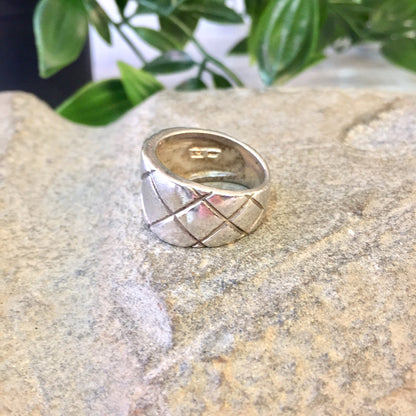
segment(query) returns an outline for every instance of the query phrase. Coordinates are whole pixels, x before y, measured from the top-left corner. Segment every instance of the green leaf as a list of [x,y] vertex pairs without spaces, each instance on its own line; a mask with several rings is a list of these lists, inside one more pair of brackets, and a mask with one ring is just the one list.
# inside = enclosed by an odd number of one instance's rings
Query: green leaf
[[371,31],[377,34],[385,34],[389,35],[393,33],[402,33],[408,30],[409,22],[413,20],[413,24],[416,19],[416,2],[413,0],[385,0],[377,7],[373,7],[371,18],[369,22],[369,26]]
[[242,17],[237,13],[223,4],[222,3],[210,0],[189,0],[181,5],[179,9],[184,12],[190,13],[202,18],[220,23],[229,23],[231,24],[242,23],[243,21]]
[[292,62],[292,63],[285,71],[285,72],[280,75],[278,79],[278,84],[283,84],[289,81],[289,80],[308,68],[313,66],[320,62],[326,58],[325,54],[321,52],[318,52],[314,55],[310,55],[306,61],[300,58]]
[[394,64],[398,65],[409,70],[416,72],[416,39],[404,38],[395,40],[391,40],[384,43],[381,49],[382,54],[390,61]]
[[315,54],[318,42],[320,27],[322,22],[320,0],[272,0],[262,14],[258,25],[254,33],[249,37],[249,51],[258,61],[261,77],[265,84],[270,85],[280,77],[285,75],[285,71],[295,62],[302,62],[306,63],[311,55]]
[[168,51],[158,57],[154,60],[146,64],[143,69],[151,73],[158,74],[166,74],[170,73],[183,71],[189,69],[195,65],[195,63],[189,55],[182,51]]
[[[322,48],[324,48],[330,45],[334,46],[336,50],[340,52],[343,51],[344,47],[348,47],[352,44],[359,42],[360,38],[356,33],[344,19],[336,13],[330,11],[324,25],[323,26],[320,35],[320,44]],[[336,41],[342,40],[341,47],[337,46]]]
[[251,18],[252,19],[252,23],[255,27],[263,11],[269,2],[269,0],[245,0],[245,3],[246,11]]
[[162,16],[167,16],[175,10],[184,0],[140,0],[140,6],[147,10]]
[[135,32],[145,41],[150,45],[163,52],[175,49],[179,49],[180,47],[176,41],[163,32],[161,32],[145,27],[134,27]]
[[88,34],[88,23],[87,14],[81,0],[41,0],[37,5],[34,14],[34,29],[38,58],[39,72],[41,77],[45,78],[54,74],[77,59],[82,50]]
[[109,79],[97,82],[92,82],[86,85],[65,101],[57,108],[57,112],[68,119],[78,123],[95,126],[105,125],[115,120],[133,107],[124,89],[122,82],[118,79]]
[[88,13],[88,17],[90,22],[94,27],[97,31],[101,38],[105,40],[109,44],[111,45],[111,37],[110,33],[109,26],[110,21],[107,15],[100,5],[98,4],[96,0],[84,0],[84,4],[86,9]]
[[146,6],[141,3],[140,3],[136,5],[136,9],[133,15],[142,15],[155,14],[155,13],[154,9],[150,9]]
[[[161,16],[160,15],[159,20],[161,31],[175,40],[181,50],[189,40],[189,35],[183,31],[183,29],[177,25],[168,18]],[[197,16],[183,12],[179,10],[175,10],[171,15],[174,19],[181,22],[183,26],[187,28],[189,33],[193,33],[196,28],[199,19]]]
[[[260,17],[261,16],[269,1],[270,0],[245,0],[246,11],[249,15],[251,19],[251,23],[247,43],[247,52],[250,48],[249,44],[253,41],[251,41],[255,36],[255,31],[257,30]],[[250,60],[252,64],[255,60],[253,54]]]
[[128,2],[128,0],[115,0],[116,2],[116,4],[121,16],[124,16],[124,11],[126,6]]
[[248,50],[248,38],[246,37],[241,40],[235,45],[232,48],[228,53],[230,55],[236,55],[243,54],[247,54]]
[[178,85],[175,89],[179,91],[190,91],[206,89],[207,88],[203,81],[199,78],[191,78],[186,81],[185,81]]
[[216,88],[223,89],[232,88],[232,84],[224,77],[223,76],[216,73],[212,73],[212,74],[214,85]]
[[151,74],[139,69],[134,68],[123,62],[118,62],[118,66],[120,71],[122,84],[128,97],[133,105],[137,105],[155,93],[163,89],[163,85]]
[[328,45],[339,39],[349,39],[353,44],[367,39],[369,35],[368,30],[369,8],[360,4],[353,3],[345,3],[330,3],[328,7],[328,16],[323,26],[320,43],[324,46]]

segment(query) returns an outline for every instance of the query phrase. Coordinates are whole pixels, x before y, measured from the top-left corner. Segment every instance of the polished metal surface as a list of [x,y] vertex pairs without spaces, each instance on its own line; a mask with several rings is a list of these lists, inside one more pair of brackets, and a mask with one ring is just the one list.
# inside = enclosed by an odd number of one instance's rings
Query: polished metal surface
[[233,242],[251,233],[257,228],[264,216],[269,194],[270,183],[268,167],[259,154],[248,146],[225,134],[210,130],[190,128],[173,128],[164,130],[152,136],[144,142],[142,150],[142,203],[145,219],[150,228],[159,238],[168,243],[184,247],[215,247]]

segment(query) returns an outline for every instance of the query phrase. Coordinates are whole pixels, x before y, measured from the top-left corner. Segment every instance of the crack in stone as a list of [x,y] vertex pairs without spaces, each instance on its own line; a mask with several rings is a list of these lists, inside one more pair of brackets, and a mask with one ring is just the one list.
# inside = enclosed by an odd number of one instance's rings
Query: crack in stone
[[381,115],[394,110],[398,108],[403,100],[399,98],[394,98],[393,100],[383,105],[378,109],[369,113],[361,114],[353,119],[346,127],[342,129],[337,138],[340,142],[349,147],[346,143],[346,139],[351,131],[358,126],[363,125],[368,125],[372,122],[376,120],[380,119]]

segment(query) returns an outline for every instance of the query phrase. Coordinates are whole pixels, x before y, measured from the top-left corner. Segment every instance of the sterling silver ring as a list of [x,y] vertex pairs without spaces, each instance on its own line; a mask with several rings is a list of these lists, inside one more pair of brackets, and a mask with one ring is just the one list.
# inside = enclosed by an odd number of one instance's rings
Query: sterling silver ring
[[267,165],[257,152],[245,144],[225,134],[210,130],[191,128],[172,128],[163,130],[147,139],[142,146],[142,204],[145,221],[153,232],[162,240],[173,245],[185,247],[216,247],[233,242],[253,232],[259,225],[265,214],[265,208],[269,197],[270,177]]

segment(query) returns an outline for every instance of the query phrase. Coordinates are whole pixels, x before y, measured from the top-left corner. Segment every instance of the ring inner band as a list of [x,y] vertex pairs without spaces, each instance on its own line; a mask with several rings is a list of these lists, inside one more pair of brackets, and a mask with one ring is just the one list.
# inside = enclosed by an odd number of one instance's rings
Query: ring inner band
[[156,154],[161,163],[174,173],[184,178],[213,187],[229,190],[241,190],[259,187],[265,181],[265,173],[260,161],[248,150],[238,143],[227,138],[213,133],[203,133],[185,132],[166,137],[159,142],[156,149]]

